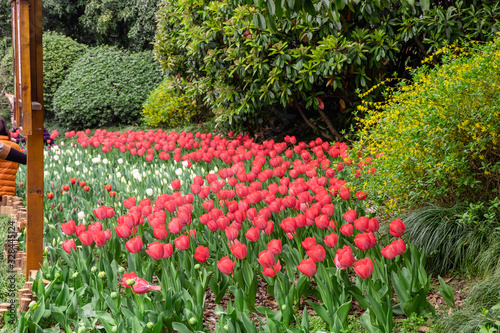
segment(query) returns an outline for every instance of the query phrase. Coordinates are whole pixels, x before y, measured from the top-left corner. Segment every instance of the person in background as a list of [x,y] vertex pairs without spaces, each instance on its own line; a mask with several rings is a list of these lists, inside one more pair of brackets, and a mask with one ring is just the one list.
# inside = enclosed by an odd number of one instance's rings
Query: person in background
[[21,154],[19,145],[11,141],[11,134],[4,119],[5,118],[0,117],[0,142],[3,146],[0,152],[0,157],[2,158],[0,161],[0,195],[7,195],[14,196],[16,191],[16,176],[19,165],[19,162],[8,160],[9,156],[13,157],[16,155],[16,151]]

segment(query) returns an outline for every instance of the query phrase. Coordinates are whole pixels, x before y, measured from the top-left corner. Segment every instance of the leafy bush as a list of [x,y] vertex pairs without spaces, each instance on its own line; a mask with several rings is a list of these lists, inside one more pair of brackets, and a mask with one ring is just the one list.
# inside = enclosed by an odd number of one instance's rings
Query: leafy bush
[[500,58],[500,38],[483,46],[472,46],[457,57],[461,49],[454,47],[445,47],[437,53],[444,53],[443,64],[431,69],[426,65],[415,71],[413,83],[402,84],[399,90],[392,95],[381,111],[377,108],[370,110],[362,124],[359,147],[371,155],[380,154],[373,162],[377,174],[367,180],[366,189],[375,194],[377,203],[387,205],[389,210],[417,207],[427,202],[451,206],[462,199],[474,202],[496,198],[500,185],[500,143],[499,139],[500,117],[500,77],[498,69]]
[[[53,96],[59,86],[70,71],[72,66],[77,59],[87,52],[88,46],[80,44],[68,37],[54,32],[44,32],[43,37],[43,48],[44,92],[44,107],[47,116],[51,116],[52,104]],[[8,47],[0,60],[0,86],[1,92],[6,91],[13,93],[13,69],[12,48]],[[10,111],[10,107],[6,99],[3,100],[1,109]]]
[[[359,89],[365,91],[394,72],[403,73],[405,64],[419,62],[435,44],[459,40],[467,34],[476,38],[490,38],[492,30],[497,29],[500,15],[500,6],[488,7],[498,1],[482,1],[480,6],[475,6],[477,1],[451,2],[433,2],[431,8],[429,1],[397,1],[391,0],[339,1],[256,1],[230,0],[212,1],[205,0],[185,1],[163,0],[157,15],[158,28],[155,40],[155,55],[169,74],[179,75],[188,80],[186,94],[198,98],[213,111],[218,121],[265,123],[273,107],[282,109],[290,105],[315,132],[331,140],[343,140],[340,129],[347,129],[353,120],[352,112],[360,100],[355,92]],[[298,9],[309,6],[308,12]],[[436,25],[436,17],[443,17]],[[482,18],[478,24],[477,14]],[[375,94],[373,99],[382,97]]]
[[53,97],[57,89],[71,69],[76,60],[86,53],[88,49],[87,45],[80,44],[72,39],[61,34],[53,32],[44,32],[43,37],[43,52],[44,86],[44,108],[46,112],[46,115],[51,115]]
[[164,125],[168,127],[175,127],[181,124],[189,122],[193,116],[197,114],[196,103],[193,103],[190,99],[185,97],[183,93],[176,87],[174,77],[166,76],[164,80],[155,90],[151,92],[143,106],[143,120],[150,126],[159,126]]
[[151,90],[155,88],[162,80],[162,75],[150,51],[131,53],[109,47],[100,47],[90,51],[76,62],[71,73],[66,78],[56,92],[53,104],[54,113],[59,121],[63,122],[67,125],[79,128],[105,125],[113,122],[128,123],[135,123],[140,117],[142,104]]

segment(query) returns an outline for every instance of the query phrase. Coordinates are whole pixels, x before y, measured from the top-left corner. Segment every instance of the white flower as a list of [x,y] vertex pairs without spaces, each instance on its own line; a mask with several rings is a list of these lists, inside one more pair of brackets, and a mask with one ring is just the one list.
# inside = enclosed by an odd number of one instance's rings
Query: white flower
[[147,196],[152,196],[153,194],[153,190],[151,188],[147,188],[149,189],[146,189],[146,192]]
[[118,161],[119,164],[123,164],[123,162],[124,162],[122,158],[119,158]]
[[121,176],[121,172],[117,172],[116,175],[117,178],[121,178],[122,174]]
[[182,161],[182,165],[183,167],[187,167],[189,163],[187,162],[189,161]]
[[49,152],[45,150],[44,152],[44,156],[48,156],[49,154]]
[[183,172],[184,171],[180,168],[179,168],[175,170],[175,172],[177,176],[181,176]]
[[49,177],[50,173],[49,171],[44,171],[44,177],[47,178]]
[[100,156],[92,158],[92,162],[95,164],[100,163],[101,161]]
[[77,160],[76,162],[75,160],[75,165],[78,166],[79,166],[81,162]]
[[78,214],[78,219],[83,220],[85,216],[85,213],[82,211],[81,210]]
[[74,169],[69,166],[66,166],[66,171],[67,173],[71,173],[73,170]]
[[59,160],[59,154],[58,156],[57,154],[53,156],[54,160],[57,161]]
[[109,162],[107,158],[105,158],[102,160],[103,164],[107,165]]

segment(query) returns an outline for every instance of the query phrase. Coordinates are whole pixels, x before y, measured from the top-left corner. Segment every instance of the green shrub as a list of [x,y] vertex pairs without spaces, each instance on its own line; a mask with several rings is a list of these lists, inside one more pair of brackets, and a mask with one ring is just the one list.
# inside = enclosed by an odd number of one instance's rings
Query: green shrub
[[12,93],[13,89],[13,77],[12,54],[12,47],[6,47],[8,48],[2,49],[2,53],[0,53],[0,112],[3,116],[8,114],[8,119],[10,119],[10,104],[7,98],[5,98],[4,93],[6,91]]
[[151,92],[143,106],[143,121],[150,126],[158,127],[159,126],[176,127],[182,124],[189,123],[192,117],[197,114],[196,102],[193,103],[193,101],[185,96],[180,90],[173,77],[166,76],[164,80],[155,90]]
[[53,107],[57,120],[71,127],[79,128],[101,126],[115,122],[131,124],[139,120],[141,113],[141,106],[151,90],[155,88],[162,80],[162,75],[150,51],[131,53],[109,47],[100,47],[90,51],[76,62],[71,72],[66,78],[55,93]]
[[[68,37],[54,32],[44,32],[43,37],[43,48],[44,92],[44,104],[45,114],[50,117],[52,114],[52,106],[53,96],[57,89],[71,69],[72,66],[77,59],[87,52],[88,46],[80,44]],[[5,50],[5,54],[2,54],[0,60],[0,91],[4,91],[13,92],[13,69],[12,48],[10,47]],[[10,113],[10,108],[6,99],[2,100],[2,110],[7,109]]]
[[[500,185],[500,78],[499,64],[500,60],[500,37],[493,42],[460,50],[455,47],[446,47],[437,52],[444,54],[443,63],[432,70],[426,65],[415,71],[413,83],[401,86],[389,99],[384,108],[369,110],[363,122],[358,147],[371,155],[380,154],[373,162],[376,172],[375,176],[367,179],[364,189],[371,192],[378,204],[385,205],[391,211],[417,207],[427,202],[450,207],[462,199],[471,202],[491,200],[497,196]],[[455,55],[462,52],[461,56]]]
[[44,108],[47,115],[51,116],[53,97],[57,89],[71,69],[76,60],[86,53],[88,49],[87,45],[80,44],[72,39],[61,34],[53,32],[44,32],[43,37],[43,59],[44,81]]
[[460,203],[450,208],[445,208],[432,205],[418,209],[404,218],[406,226],[406,235],[412,244],[419,248],[423,249],[427,256],[426,267],[429,272],[438,275],[444,275],[451,271],[461,271],[473,276],[492,273],[496,269],[500,252],[500,238],[496,229],[500,220],[500,200],[497,198],[488,204],[482,202],[468,205]]

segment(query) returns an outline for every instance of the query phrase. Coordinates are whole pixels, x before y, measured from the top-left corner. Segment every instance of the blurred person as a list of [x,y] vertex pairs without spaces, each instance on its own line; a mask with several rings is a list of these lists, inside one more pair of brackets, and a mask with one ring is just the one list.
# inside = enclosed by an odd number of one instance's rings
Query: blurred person
[[2,145],[0,152],[0,195],[7,195],[14,196],[16,189],[16,176],[19,165],[19,163],[26,164],[26,155],[20,152],[20,146],[11,141],[11,133],[7,126],[4,118],[0,117],[0,142]]

